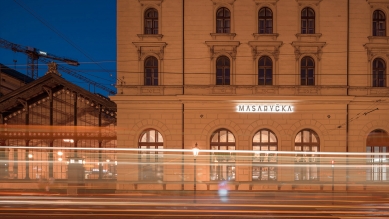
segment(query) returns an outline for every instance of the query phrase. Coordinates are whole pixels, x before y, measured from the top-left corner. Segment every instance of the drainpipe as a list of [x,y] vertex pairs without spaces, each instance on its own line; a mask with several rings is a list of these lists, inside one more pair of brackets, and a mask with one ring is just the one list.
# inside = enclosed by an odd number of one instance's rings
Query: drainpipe
[[[185,60],[184,55],[185,50],[184,45],[185,47],[184,39],[185,16],[185,12],[184,14],[185,8],[185,0],[183,0],[182,3],[182,95],[186,94],[185,93],[184,87],[185,85],[185,72],[184,74],[185,69],[184,60]],[[184,151],[185,147],[184,143],[185,141],[184,134],[184,130],[185,126],[184,123],[185,117],[184,113],[185,107],[183,102],[182,105],[182,129],[181,133],[182,137],[182,148]],[[182,152],[182,157],[181,178],[182,183],[181,186],[181,190],[184,190],[184,152]]]
[[[350,52],[349,48],[350,44],[350,38],[349,34],[350,34],[350,12],[350,0],[348,0],[347,3],[348,3],[347,8],[347,47],[347,64],[346,68],[347,74],[347,96],[349,96],[349,58]],[[346,152],[349,152],[348,136],[349,132],[349,104],[347,104],[346,125]]]

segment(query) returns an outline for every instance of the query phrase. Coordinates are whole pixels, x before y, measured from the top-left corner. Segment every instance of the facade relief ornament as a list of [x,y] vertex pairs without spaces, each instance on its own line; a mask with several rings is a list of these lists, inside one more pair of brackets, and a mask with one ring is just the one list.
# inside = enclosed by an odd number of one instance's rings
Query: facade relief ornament
[[369,90],[369,94],[374,95],[383,95],[387,96],[389,93],[389,88],[383,87],[385,88],[370,88]]
[[319,95],[320,88],[316,86],[310,86],[312,87],[305,86],[303,87],[298,87],[297,92],[300,95]]
[[256,95],[257,94],[270,95],[274,95],[279,94],[279,90],[278,88],[270,87],[257,86],[254,91]]
[[233,86],[213,86],[211,90],[211,94],[225,94],[229,95],[232,94],[236,94],[236,88]]
[[160,60],[163,60],[164,56],[164,48],[166,47],[167,43],[163,42],[133,42],[133,43],[137,48],[138,55],[138,59],[139,61],[147,55],[149,54],[153,54],[157,55]]
[[378,55],[383,55],[388,57],[389,59],[389,44],[375,43],[368,43],[364,45],[365,50],[366,48],[368,61],[370,61],[375,57]]
[[236,59],[237,52],[237,48],[240,44],[240,42],[238,41],[205,41],[205,44],[209,47],[211,60],[214,58],[215,58],[221,54],[226,54],[230,55],[233,59]]
[[375,7],[379,7],[381,6],[389,8],[389,1],[385,0],[366,0],[368,4],[369,4],[371,8]]
[[321,60],[322,52],[322,48],[327,44],[324,42],[305,42],[295,41],[291,44],[294,48],[294,52],[296,60],[299,60],[300,56],[304,54],[313,54],[318,58],[316,59]]
[[138,88],[140,89],[139,91],[139,95],[163,95],[164,91],[163,87],[158,87],[152,86],[154,87],[148,86],[143,86]]
[[279,57],[279,49],[283,44],[283,42],[281,41],[249,41],[248,43],[252,50],[253,59],[255,60],[259,57],[265,54],[269,54],[270,53],[277,61]]

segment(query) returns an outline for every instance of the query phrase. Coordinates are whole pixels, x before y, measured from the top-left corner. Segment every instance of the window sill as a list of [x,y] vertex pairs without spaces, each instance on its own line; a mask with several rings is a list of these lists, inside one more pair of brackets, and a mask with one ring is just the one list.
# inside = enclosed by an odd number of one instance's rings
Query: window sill
[[275,41],[279,35],[278,33],[269,34],[265,34],[253,33],[253,37],[254,35],[255,40],[266,41]]
[[234,40],[234,38],[236,35],[236,33],[210,33],[210,36],[211,34],[213,40]]
[[146,39],[155,38],[160,41],[163,37],[163,35],[161,34],[137,34],[137,36],[138,36],[140,40],[142,40],[146,38]]
[[297,37],[298,41],[303,41],[314,42],[319,40],[319,39],[322,35],[321,33],[311,34],[305,34],[297,33],[295,36]]
[[389,43],[389,36],[368,36],[369,42],[370,43]]

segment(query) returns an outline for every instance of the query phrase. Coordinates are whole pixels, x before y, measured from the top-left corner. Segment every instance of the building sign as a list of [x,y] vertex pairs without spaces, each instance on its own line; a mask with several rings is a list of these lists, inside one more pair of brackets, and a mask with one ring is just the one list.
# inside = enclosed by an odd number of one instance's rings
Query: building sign
[[294,112],[294,109],[292,105],[286,104],[285,105],[281,104],[244,104],[242,105],[237,105],[237,112],[252,113],[289,113]]

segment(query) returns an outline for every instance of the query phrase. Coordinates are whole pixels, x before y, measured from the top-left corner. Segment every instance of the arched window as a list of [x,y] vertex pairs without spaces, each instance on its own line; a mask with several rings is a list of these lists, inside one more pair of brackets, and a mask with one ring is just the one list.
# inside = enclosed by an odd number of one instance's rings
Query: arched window
[[235,138],[233,134],[229,130],[225,129],[219,129],[214,132],[211,137],[210,142],[211,150],[215,152],[211,152],[210,180],[213,181],[223,180],[234,181],[235,179],[235,152],[234,154],[235,146]]
[[375,60],[374,58],[373,65],[372,86],[375,87],[385,87],[386,85],[386,65],[384,61],[380,58],[376,58]]
[[216,15],[216,33],[230,33],[231,23],[231,14],[229,10],[229,9],[222,7],[218,9]]
[[304,129],[297,134],[295,138],[295,151],[301,152],[295,155],[296,168],[295,169],[295,180],[318,180],[318,165],[319,161],[316,154],[306,154],[302,152],[320,152],[320,141],[318,136],[313,130],[309,129]]
[[138,148],[140,149],[139,154],[139,181],[163,181],[163,165],[162,161],[163,157],[163,152],[159,151],[156,151],[156,149],[163,149],[163,138],[161,134],[157,130],[153,129],[147,129],[140,135],[138,143]]
[[375,10],[373,13],[373,36],[386,36],[386,17],[384,13],[380,10]]
[[273,32],[273,14],[270,8],[266,7],[262,8],[261,8],[258,13],[258,33],[261,34],[272,34]]
[[267,56],[262,56],[258,61],[258,85],[272,85],[272,62],[271,58]]
[[306,7],[301,12],[301,33],[304,34],[314,34],[315,32],[315,12],[312,8]]
[[301,85],[315,85],[315,65],[314,60],[310,57],[306,56],[308,57],[303,57],[301,60]]
[[156,9],[152,8],[146,10],[144,16],[144,34],[158,34],[158,12]]
[[[260,130],[254,135],[252,145],[255,152],[253,160],[252,173],[252,180],[254,181],[259,180],[257,181],[268,180],[277,180],[277,172],[276,165],[272,166],[269,164],[276,164],[277,160],[277,155],[273,152],[277,151],[278,141],[276,135],[271,131],[267,129]],[[267,163],[269,165],[263,165],[263,163]]]
[[228,57],[224,56],[221,56],[217,58],[216,63],[216,85],[230,85],[230,60]]
[[388,169],[389,161],[389,157],[384,153],[389,153],[389,134],[385,131],[380,129],[376,129],[369,133],[366,143],[366,149],[367,153],[373,153],[367,155],[367,162],[371,164],[370,168],[366,171],[366,179],[376,181],[385,181],[389,180],[389,172],[388,174],[389,168]]
[[158,61],[156,57],[151,56],[147,58],[146,58],[144,62],[144,85],[158,85]]

